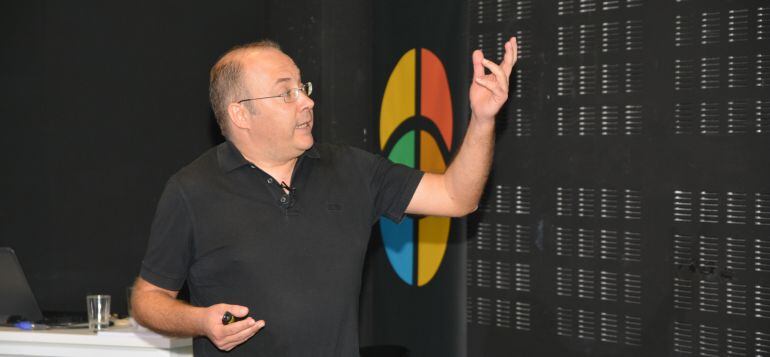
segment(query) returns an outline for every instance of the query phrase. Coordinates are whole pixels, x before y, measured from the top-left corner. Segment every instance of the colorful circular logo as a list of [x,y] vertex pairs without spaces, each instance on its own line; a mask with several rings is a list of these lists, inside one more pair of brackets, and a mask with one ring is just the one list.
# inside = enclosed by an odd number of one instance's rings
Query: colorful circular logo
[[[452,103],[447,76],[443,64],[434,53],[426,49],[411,49],[402,56],[390,75],[384,92],[380,114],[379,138],[381,150],[391,161],[432,173],[444,173],[450,152],[453,132]],[[420,218],[406,217],[398,224],[384,217],[380,221],[380,227],[388,260],[398,276],[409,285],[424,286],[435,276],[445,254],[450,228],[450,217],[424,217]]]

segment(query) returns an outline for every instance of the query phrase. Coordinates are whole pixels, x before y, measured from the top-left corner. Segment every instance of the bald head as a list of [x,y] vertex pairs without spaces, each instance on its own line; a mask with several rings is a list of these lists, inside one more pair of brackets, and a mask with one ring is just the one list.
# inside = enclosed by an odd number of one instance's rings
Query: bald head
[[[233,47],[220,57],[210,71],[210,78],[209,95],[211,106],[222,134],[226,137],[228,136],[228,112],[227,108],[229,104],[247,95],[247,91],[243,79],[244,66],[243,65],[243,58],[251,52],[265,49],[281,51],[280,46],[274,42],[267,40],[255,42]],[[247,102],[247,107],[252,110],[251,103]]]

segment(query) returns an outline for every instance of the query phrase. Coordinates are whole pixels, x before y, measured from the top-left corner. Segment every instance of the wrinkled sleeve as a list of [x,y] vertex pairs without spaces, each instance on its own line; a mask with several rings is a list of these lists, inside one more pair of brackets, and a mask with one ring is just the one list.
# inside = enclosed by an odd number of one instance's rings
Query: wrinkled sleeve
[[150,234],[147,250],[141,267],[140,276],[145,280],[159,287],[169,290],[178,291],[186,279],[192,258],[193,220],[182,189],[178,182],[172,177],[167,183],[159,201]]
[[381,215],[397,223],[403,219],[406,210],[423,176],[423,172],[401,164],[396,164],[385,158],[359,149],[354,149],[355,155],[359,161],[359,165],[365,170],[364,175],[369,179],[369,192],[373,205],[373,213],[372,220],[373,224]]

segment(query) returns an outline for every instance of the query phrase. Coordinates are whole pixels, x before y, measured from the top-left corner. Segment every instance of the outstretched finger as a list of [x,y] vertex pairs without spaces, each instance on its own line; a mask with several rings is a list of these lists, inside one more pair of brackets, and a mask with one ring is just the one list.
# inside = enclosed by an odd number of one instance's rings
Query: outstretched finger
[[483,64],[484,58],[483,54],[481,50],[476,50],[472,53],[473,73],[473,78],[477,78],[485,75]]
[[512,37],[504,46],[505,48],[505,52],[501,66],[506,75],[506,76],[510,76],[513,67],[517,61],[518,55],[517,41],[516,37]]

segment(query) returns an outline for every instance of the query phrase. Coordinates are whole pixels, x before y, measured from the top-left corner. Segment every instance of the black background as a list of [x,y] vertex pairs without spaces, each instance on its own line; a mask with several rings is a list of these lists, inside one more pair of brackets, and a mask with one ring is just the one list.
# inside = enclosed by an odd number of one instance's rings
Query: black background
[[221,140],[208,103],[208,71],[220,54],[235,45],[269,37],[278,42],[302,69],[303,79],[315,82],[316,91],[316,138],[368,148],[363,128],[370,126],[371,48],[370,7],[355,2],[331,1],[290,4],[278,1],[170,2],[27,1],[3,4],[0,13],[0,96],[0,118],[5,126],[0,133],[0,188],[0,246],[13,246],[43,310],[84,311],[84,296],[92,292],[112,294],[114,311],[125,313],[125,291],[138,273],[157,199],[168,176]]

